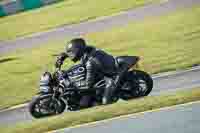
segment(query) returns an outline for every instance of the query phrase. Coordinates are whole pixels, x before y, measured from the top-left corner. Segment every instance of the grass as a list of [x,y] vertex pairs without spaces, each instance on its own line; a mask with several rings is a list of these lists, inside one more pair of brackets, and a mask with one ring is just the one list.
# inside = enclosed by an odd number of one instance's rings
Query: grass
[[20,36],[24,36],[32,33],[44,31],[48,29],[54,28],[60,26],[69,24],[78,23],[82,21],[87,21],[87,20],[96,18],[102,16],[106,16],[111,15],[115,13],[117,13],[123,10],[128,10],[128,9],[137,7],[155,1],[160,1],[158,0],[105,0],[64,0],[64,1],[48,6],[38,9],[6,17],[0,18],[0,40],[8,40],[13,39]]
[[[86,35],[85,37],[91,44],[95,44],[97,47],[102,48],[108,52],[115,55],[137,55],[141,56],[140,69],[144,70],[150,73],[155,73],[186,68],[187,68],[200,63],[200,26],[200,7],[194,7],[196,8],[189,9],[171,14],[167,16],[159,17],[148,19],[143,23],[133,23],[127,26],[115,29],[109,31]],[[38,91],[38,83],[39,77],[45,66],[47,63],[47,68],[52,69],[55,59],[52,55],[62,51],[64,49],[65,41],[61,40],[55,40],[55,42],[51,42],[48,44],[32,50],[20,51],[6,57],[0,57],[0,73],[1,77],[0,82],[1,86],[0,87],[0,109],[12,106],[30,100],[33,95]],[[68,60],[65,65],[66,67],[72,64]]]
[[200,100],[200,88],[196,89],[195,89],[188,91],[181,91],[176,93],[176,94],[156,96],[147,97],[136,100],[134,100],[127,102],[119,102],[113,105],[101,106],[76,112],[70,112],[64,113],[60,115],[43,119],[38,120],[34,120],[33,122],[20,123],[15,126],[3,128],[0,130],[4,133],[38,133],[45,132],[62,128],[68,127],[85,123],[107,119],[123,115],[131,114],[144,111],[160,108],[179,104]]

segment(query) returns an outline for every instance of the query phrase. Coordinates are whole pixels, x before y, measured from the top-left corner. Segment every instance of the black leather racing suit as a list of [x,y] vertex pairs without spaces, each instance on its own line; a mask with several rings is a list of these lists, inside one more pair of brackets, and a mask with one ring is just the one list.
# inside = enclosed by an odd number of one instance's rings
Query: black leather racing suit
[[104,93],[103,99],[102,100],[103,104],[108,104],[112,102],[112,95],[115,89],[114,79],[113,81],[112,78],[112,73],[116,71],[115,62],[115,60],[113,56],[108,54],[101,50],[91,47],[87,47],[85,52],[82,58],[81,59],[81,63],[85,64],[87,72],[86,75],[86,87],[87,89],[92,88],[93,85],[98,81],[104,78],[106,81],[106,87]]
[[108,54],[101,50],[96,49],[92,47],[87,47],[87,48],[84,55],[81,59],[81,63],[85,64],[87,70],[86,79],[86,85],[88,88],[92,87],[92,86],[95,82],[96,78],[103,78],[104,76],[109,77],[111,77],[113,72],[114,72],[116,68],[115,67],[115,61],[114,57]]
[[[101,50],[99,50],[93,47],[87,46],[86,51],[85,49],[84,54],[81,58],[81,63],[85,64],[86,70],[86,81],[84,89],[89,89],[98,81],[106,77],[107,77],[106,80],[107,84],[104,92],[103,103],[103,104],[107,104],[112,102],[112,95],[114,91],[115,87],[114,86],[114,82],[111,77],[113,72],[117,71],[116,70],[115,64],[115,60],[113,56],[108,54]],[[62,58],[62,60],[63,62],[65,58]]]

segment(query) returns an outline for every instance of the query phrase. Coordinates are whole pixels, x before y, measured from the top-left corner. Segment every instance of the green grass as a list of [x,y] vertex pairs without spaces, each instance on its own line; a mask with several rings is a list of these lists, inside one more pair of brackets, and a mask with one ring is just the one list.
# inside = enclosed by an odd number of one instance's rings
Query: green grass
[[0,40],[14,39],[15,38],[21,36],[27,35],[32,33],[44,31],[48,29],[54,28],[59,26],[68,24],[77,23],[91,19],[93,19],[100,16],[106,16],[114,14],[112,13],[117,13],[123,10],[128,10],[128,9],[143,5],[155,1],[160,1],[158,0],[83,0],[65,0],[61,2],[56,4],[44,7],[39,9],[26,12],[15,15],[2,18],[0,18]]
[[123,115],[131,114],[144,111],[160,108],[179,104],[200,100],[200,88],[196,89],[195,89],[187,91],[181,91],[176,93],[176,94],[156,96],[147,97],[136,100],[134,100],[127,102],[119,102],[112,105],[102,106],[97,107],[80,111],[76,112],[70,112],[64,113],[60,115],[43,119],[37,120],[33,120],[33,122],[19,123],[15,126],[3,128],[0,130],[4,133],[38,133],[45,132],[62,128],[68,127],[85,123],[107,119]]
[[[177,12],[166,16],[156,18],[148,19],[143,23],[134,23],[124,27],[113,29],[109,31],[92,34],[85,36],[89,42],[115,55],[137,55],[141,56],[141,60],[140,69],[144,70],[150,73],[155,73],[186,68],[200,63],[200,18],[200,8],[197,7],[192,9],[188,9],[184,11]],[[39,77],[44,68],[45,64],[52,70],[53,66],[52,65],[56,58],[50,55],[60,52],[64,49],[65,41],[61,40],[62,41],[56,41],[32,50],[20,51],[6,57],[0,57],[0,76],[1,74],[0,83],[0,109],[24,102],[31,99],[32,96],[37,92]],[[70,62],[66,62],[66,66],[71,64]]]
[[171,14],[167,16],[161,17],[156,17],[147,19],[142,23],[132,23],[127,26],[119,28],[111,29],[113,30],[98,33],[94,33],[86,36],[87,40],[91,40],[91,44],[96,44],[101,47],[115,55],[140,55],[142,58],[142,63],[141,65],[143,69],[151,73],[155,73],[183,68],[192,66],[200,63],[200,27],[200,7],[195,7],[195,8],[182,11]]

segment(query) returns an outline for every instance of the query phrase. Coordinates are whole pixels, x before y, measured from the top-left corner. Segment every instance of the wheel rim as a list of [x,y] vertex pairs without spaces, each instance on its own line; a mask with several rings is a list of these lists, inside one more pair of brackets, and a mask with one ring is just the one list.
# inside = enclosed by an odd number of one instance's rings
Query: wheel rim
[[35,106],[35,112],[45,115],[54,113],[58,112],[56,110],[57,104],[55,104],[55,102],[50,98],[46,99],[39,100],[39,101]]
[[137,81],[137,87],[136,94],[141,95],[145,95],[148,90],[148,88],[147,84],[145,80],[141,78],[140,77]]
[[151,77],[148,73],[142,71],[136,70],[133,71],[129,73],[128,74],[125,80],[126,81],[123,85],[122,88],[123,88],[122,92],[120,96],[123,99],[128,100],[134,98],[146,96],[152,91],[153,85],[153,81]]

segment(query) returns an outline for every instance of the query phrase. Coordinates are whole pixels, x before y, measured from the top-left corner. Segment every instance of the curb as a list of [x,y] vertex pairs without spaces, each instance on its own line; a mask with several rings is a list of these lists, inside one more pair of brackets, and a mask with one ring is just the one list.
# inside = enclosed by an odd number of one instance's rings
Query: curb
[[30,1],[24,0],[6,0],[8,1],[4,1],[0,2],[0,17],[2,17],[11,15],[16,14],[20,12],[24,12],[30,10],[38,8],[51,4],[60,2],[62,0],[28,0]]
[[[183,74],[189,72],[196,71],[200,70],[200,65],[198,66],[192,67],[185,70],[181,69],[183,70],[172,71],[160,73],[151,75],[153,79],[155,79],[167,77],[177,75]],[[23,103],[25,104],[21,104],[14,106],[13,106],[9,108],[0,110],[0,113],[3,112],[14,110],[21,108],[23,108],[29,105],[27,104],[29,103]]]

